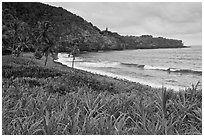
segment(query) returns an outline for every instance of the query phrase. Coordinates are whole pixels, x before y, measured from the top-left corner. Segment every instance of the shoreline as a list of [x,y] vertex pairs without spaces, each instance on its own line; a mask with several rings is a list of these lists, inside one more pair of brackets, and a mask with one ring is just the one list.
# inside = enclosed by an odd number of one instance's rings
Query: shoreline
[[[173,49],[186,48],[190,48],[193,46],[184,46],[182,47],[165,47],[161,48],[163,47],[157,48],[142,48],[128,49],[121,49],[109,50],[105,50],[91,51],[81,51],[80,55],[81,54],[94,53],[100,52],[98,53],[103,52],[110,52],[119,51],[134,50],[144,50],[142,49],[147,50],[152,50],[156,49],[154,50],[159,49]],[[61,51],[60,53],[67,53],[65,51]]]
[[[157,84],[149,82],[135,78],[133,78],[129,77],[116,74],[110,73],[111,72],[106,72],[98,70],[90,69],[79,67],[75,65],[74,68],[75,69],[76,69],[98,75],[103,76],[110,78],[112,78],[124,81],[124,80],[127,81],[131,82],[138,83],[145,86],[150,86],[152,88],[159,88],[161,89],[163,87],[167,88],[169,90],[173,90],[177,92],[181,90],[185,90],[184,86],[183,88],[178,86],[165,85],[161,84]],[[70,67],[71,69],[71,64],[70,66],[66,63],[62,61],[59,61],[60,58],[56,59],[58,60],[53,60],[53,62],[64,66],[66,67]]]
[[[197,132],[201,133],[202,123],[202,90],[196,90],[196,88],[192,88],[187,90],[177,92],[173,90],[167,90],[164,88],[155,88],[126,80],[118,79],[91,73],[86,71],[72,68],[55,61],[49,55],[48,64],[44,67],[45,57],[40,60],[36,59],[31,53],[21,57],[7,56],[2,56],[2,96],[3,114],[2,118],[4,122],[3,124],[4,134],[36,134],[35,130],[27,133],[27,129],[20,128],[19,132],[14,133],[12,130],[18,128],[18,122],[16,127],[11,127],[16,117],[19,118],[20,124],[23,125],[33,126],[33,120],[38,121],[42,121],[44,117],[44,123],[32,130],[46,129],[47,124],[45,117],[52,121],[48,123],[49,130],[47,131],[53,130],[52,134],[61,134],[65,127],[60,126],[56,128],[56,121],[65,125],[70,122],[80,121],[77,124],[81,134],[87,133],[94,134],[100,134],[100,131],[95,132],[95,129],[99,128],[97,122],[102,122],[101,128],[107,127],[107,125],[110,125],[111,132],[108,131],[107,134],[114,133],[119,133],[115,127],[116,123],[102,123],[109,121],[113,118],[121,120],[119,122],[125,118],[128,123],[123,126],[124,129],[128,129],[136,128],[140,131],[143,131],[143,127],[138,128],[137,122],[145,118],[147,119],[145,124],[150,126],[148,129],[157,127],[160,123],[162,127],[163,118],[161,117],[160,121],[157,120],[158,114],[163,116],[167,122],[173,123],[180,122],[188,126],[187,128],[196,127],[198,126]],[[184,105],[184,107],[193,106],[189,112],[192,117],[188,117],[184,120],[181,116],[186,114],[186,110],[179,106]],[[96,125],[93,131],[82,131],[91,124]],[[164,105],[167,106],[165,110],[172,113],[166,117],[164,111],[161,109]],[[66,132],[63,134],[79,134],[77,130],[76,132]],[[176,126],[177,130],[184,129]],[[97,121],[90,121],[97,117]],[[26,118],[30,121],[21,121]],[[151,126],[152,121],[156,127]],[[194,124],[189,125],[189,121]],[[183,103],[188,102],[187,106]],[[147,115],[144,116],[144,110]],[[136,131],[135,134],[141,134]],[[43,135],[40,131],[38,134]],[[74,119],[70,121],[70,117]],[[132,131],[128,134],[132,135]],[[149,130],[146,134],[150,134]],[[85,128],[81,127],[82,124]],[[33,116],[38,116],[33,118]]]

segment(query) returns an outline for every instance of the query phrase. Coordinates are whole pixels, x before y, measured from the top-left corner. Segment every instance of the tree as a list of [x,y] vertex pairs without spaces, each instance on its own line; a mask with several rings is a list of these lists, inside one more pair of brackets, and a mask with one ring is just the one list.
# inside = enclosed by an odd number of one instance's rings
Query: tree
[[70,54],[71,54],[73,58],[72,63],[72,68],[74,68],[74,64],[75,58],[80,52],[79,48],[77,43],[74,44],[76,45],[74,45]]
[[57,50],[56,43],[56,38],[53,34],[53,29],[51,23],[49,21],[46,21],[42,22],[38,22],[38,25],[36,33],[37,33],[36,41],[37,41],[36,53],[40,53],[39,52],[43,55],[41,56],[45,56],[46,60],[45,59],[45,63],[44,65],[46,66],[49,54],[52,54],[53,59],[55,56],[56,58]]
[[7,48],[6,49],[11,51],[12,53],[13,54],[18,57],[23,52],[25,48],[26,48],[30,49],[28,48],[32,47],[32,44],[29,37],[28,32],[28,25],[24,22],[20,21],[16,19],[17,20],[14,20],[11,28],[7,28],[7,30],[5,25],[4,30],[2,30],[2,34],[3,34],[2,38],[3,42],[3,48]]
[[69,55],[68,56],[69,58],[71,54],[73,59],[72,62],[72,68],[74,68],[74,62],[76,57],[80,52],[79,45],[80,47],[80,41],[81,43],[80,38],[73,38],[71,41],[70,39],[67,41],[63,43],[66,43],[67,45],[66,51],[67,51]]
[[29,48],[33,47],[30,37],[28,32],[30,31],[28,24],[27,24],[24,22],[18,22],[17,20],[17,24],[15,25],[17,25],[15,29],[15,33],[13,34],[15,34],[14,39],[15,47],[13,48],[14,52],[14,55],[15,53],[17,57],[18,56],[26,49],[24,48],[31,49]]
[[2,25],[2,50],[3,52],[1,53],[6,54],[6,50],[7,51],[9,50],[7,48],[10,43],[9,39],[10,41],[9,36],[10,38],[9,33],[7,26],[6,25]]
[[5,9],[3,10],[2,23],[3,23],[2,28],[2,39],[3,51],[7,51],[5,50],[11,51],[11,53],[18,57],[23,52],[25,48],[26,48],[30,49],[28,48],[32,47],[31,40],[30,42],[29,32],[30,30],[28,24],[24,22],[13,16],[10,10],[9,9]]
[[83,44],[84,44],[85,37],[83,37],[80,33],[74,32],[64,38],[64,40],[62,40],[63,38],[61,37],[61,44],[64,46],[66,46],[66,49],[65,49],[68,54],[69,54],[68,56],[68,58],[71,54],[73,59],[72,62],[72,68],[74,68],[74,64],[76,57],[80,52],[80,48],[82,45]]

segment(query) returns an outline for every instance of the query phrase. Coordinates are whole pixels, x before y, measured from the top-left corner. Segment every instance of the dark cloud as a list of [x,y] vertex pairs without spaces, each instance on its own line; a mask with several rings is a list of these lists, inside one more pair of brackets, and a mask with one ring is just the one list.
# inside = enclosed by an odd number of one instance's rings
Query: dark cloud
[[[87,3],[79,2],[75,3],[71,2],[64,2],[62,3],[47,3],[49,4],[62,7],[82,17],[86,20],[92,23],[97,26],[102,30],[108,27],[111,31],[115,31],[123,35],[132,35],[151,34],[155,36],[163,36],[177,38],[183,38],[184,44],[201,44],[202,28],[202,3],[197,2],[191,3],[187,2],[183,3],[182,2],[178,3],[158,3],[160,2],[153,3],[147,2],[143,3],[135,2],[102,2],[85,2]],[[195,38],[193,34],[197,34]],[[184,40],[188,38],[187,42]]]

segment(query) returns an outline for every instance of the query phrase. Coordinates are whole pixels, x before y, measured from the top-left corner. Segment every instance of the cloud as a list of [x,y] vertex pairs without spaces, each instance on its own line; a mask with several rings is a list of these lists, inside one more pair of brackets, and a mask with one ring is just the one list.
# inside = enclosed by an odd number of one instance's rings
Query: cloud
[[[90,2],[83,3],[85,2],[76,3],[72,2],[64,3],[47,3],[49,4],[62,7],[82,17],[93,24],[98,27],[102,30],[108,27],[112,31],[118,32],[119,34],[126,35],[132,35],[151,34],[157,36],[164,36],[168,37],[175,36],[187,35],[189,36],[191,35],[194,39],[193,34],[198,34],[196,39],[201,39],[202,33],[202,3],[200,2],[171,3],[169,2],[162,3],[156,2],[153,3],[149,2],[142,3],[142,2]],[[195,40],[192,40],[194,44]],[[201,40],[198,40],[198,44]]]

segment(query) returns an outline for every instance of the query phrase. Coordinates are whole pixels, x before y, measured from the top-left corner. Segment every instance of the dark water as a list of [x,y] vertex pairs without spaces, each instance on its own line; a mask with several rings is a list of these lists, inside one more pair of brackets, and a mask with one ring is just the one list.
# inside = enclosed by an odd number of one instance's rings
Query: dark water
[[[198,81],[202,82],[202,46],[193,46],[190,48],[166,49],[149,49],[133,50],[115,51],[92,53],[81,54],[76,63],[75,66],[81,69],[87,70],[91,70],[91,72],[95,72],[112,76],[116,76],[120,78],[124,78],[129,80],[136,81],[156,87],[160,87],[164,86],[176,89],[181,89],[191,87],[192,84],[196,84]],[[69,66],[71,59],[67,58],[67,54],[59,54],[59,60],[57,61],[63,62]],[[201,89],[201,83],[199,87]]]

